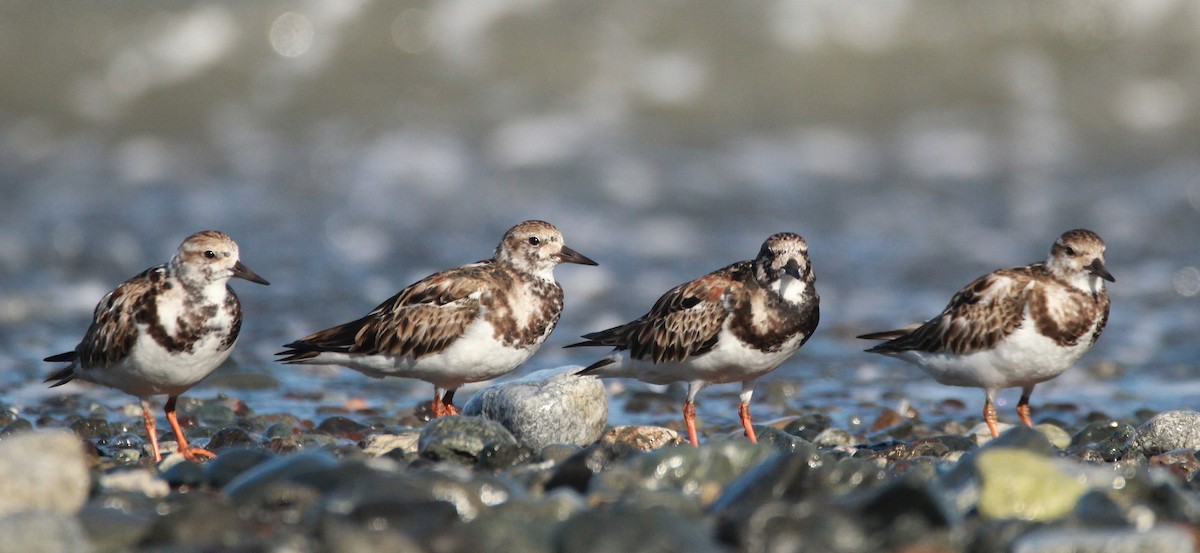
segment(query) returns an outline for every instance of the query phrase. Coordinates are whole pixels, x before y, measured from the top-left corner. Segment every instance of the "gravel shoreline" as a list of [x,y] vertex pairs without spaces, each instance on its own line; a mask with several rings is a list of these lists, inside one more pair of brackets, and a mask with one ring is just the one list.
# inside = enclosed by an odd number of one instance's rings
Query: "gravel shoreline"
[[67,397],[0,417],[0,545],[11,551],[501,551],[558,552],[594,551],[1077,552],[1194,551],[1200,532],[1200,458],[1200,412],[1138,413],[1138,420],[1102,419],[1010,427],[994,440],[956,420],[928,426],[914,410],[903,414],[882,407],[872,427],[853,433],[817,413],[788,417],[757,426],[760,444],[710,429],[699,448],[690,447],[671,427],[603,425],[604,389],[591,378],[568,378],[553,370],[481,390],[467,404],[475,415],[430,420],[421,407],[399,415],[352,409],[308,420],[285,414],[259,414],[237,398],[186,399],[179,404],[189,438],[219,454],[216,459],[195,465],[172,453],[156,467],[148,457],[137,418],[83,407]]

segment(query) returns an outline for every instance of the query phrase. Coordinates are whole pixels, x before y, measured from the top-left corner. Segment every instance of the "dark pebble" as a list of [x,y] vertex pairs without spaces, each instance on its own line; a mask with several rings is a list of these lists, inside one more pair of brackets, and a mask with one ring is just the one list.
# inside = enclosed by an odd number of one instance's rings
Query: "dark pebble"
[[230,426],[222,429],[215,433],[208,441],[206,448],[212,451],[217,451],[226,448],[252,446],[258,445],[258,442],[244,429],[234,426]]
[[365,436],[365,432],[369,430],[369,427],[343,416],[333,416],[324,420],[317,426],[316,430],[327,433],[331,435],[357,440],[362,440]]
[[206,484],[209,480],[205,468],[200,464],[186,461],[175,464],[159,475],[173,488],[178,488],[184,486],[192,487],[199,486]]
[[783,430],[788,433],[798,436],[808,441],[812,441],[819,434],[831,426],[832,420],[829,416],[822,413],[806,413],[793,420],[786,425]]
[[95,418],[85,418],[73,422],[69,425],[69,429],[73,431],[82,438],[87,440],[98,441],[105,440],[111,436],[112,432],[106,420]]
[[0,436],[6,436],[21,432],[29,431],[33,429],[33,425],[27,420],[23,418],[18,418],[6,425],[4,427],[0,432]]
[[276,456],[265,449],[245,447],[230,447],[222,450],[216,458],[204,463],[207,481],[211,485],[218,488],[223,488],[240,475],[253,468],[274,458]]
[[259,464],[233,478],[224,489],[224,494],[236,503],[252,503],[261,501],[269,493],[272,486],[278,483],[287,484],[290,480],[306,475],[330,470],[338,465],[337,459],[327,453],[313,452],[278,457]]
[[812,445],[808,441],[777,428],[769,426],[759,426],[757,424],[754,428],[759,445],[779,452],[788,453],[795,451],[796,449],[805,445]]
[[644,508],[623,504],[613,504],[582,512],[564,523],[559,530],[557,551],[564,553],[657,553],[662,552],[697,553],[720,552],[725,551],[711,537],[711,530],[700,520],[688,519],[664,509]]
[[1128,453],[1145,454],[1135,449],[1131,451],[1127,444],[1136,431],[1131,425],[1112,420],[1092,422],[1072,436],[1071,443],[1067,450],[1068,455],[1084,456],[1086,452],[1091,454],[1087,456],[1093,459],[1097,457],[1103,461],[1109,462],[1124,458]]
[[518,449],[518,442],[501,424],[479,417],[451,416],[436,419],[425,426],[419,437],[418,446],[421,457],[433,460],[453,460],[469,464],[475,464],[481,460],[507,456],[505,449]]
[[[721,538],[730,543],[745,543],[747,529],[751,519],[781,510],[783,505],[814,498],[826,498],[877,485],[885,481],[886,471],[872,462],[856,458],[838,459],[811,446],[792,453],[771,457],[733,481],[709,510],[717,516]],[[794,518],[794,513],[780,516]]]
[[581,447],[569,444],[551,444],[546,446],[540,451],[538,456],[542,461],[546,461],[557,464],[562,462],[574,455],[583,450]]

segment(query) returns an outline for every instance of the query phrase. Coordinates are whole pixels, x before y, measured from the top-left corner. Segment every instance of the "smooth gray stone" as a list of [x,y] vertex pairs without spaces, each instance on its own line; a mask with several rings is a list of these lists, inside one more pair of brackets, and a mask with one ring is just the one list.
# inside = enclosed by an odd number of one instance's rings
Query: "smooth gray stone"
[[607,421],[608,408],[607,397],[603,384],[598,378],[574,375],[580,369],[577,365],[537,371],[518,379],[494,384],[481,390],[469,399],[461,411],[465,415],[481,416],[500,423],[522,444],[536,451],[554,443],[586,446],[596,442],[604,431]]
[[1138,427],[1128,442],[1129,448],[1149,456],[1182,449],[1200,450],[1200,412],[1181,410],[1164,412],[1156,415]]
[[21,512],[36,511],[73,515],[83,506],[90,492],[91,482],[88,465],[82,443],[76,435],[64,430],[36,430],[6,436],[0,443],[0,516]]
[[27,512],[0,517],[0,553],[16,552],[27,553],[86,553],[93,550],[79,521],[73,516],[61,513],[41,512]]
[[422,429],[418,441],[420,456],[434,460],[455,460],[470,464],[476,463],[485,457],[500,451],[519,449],[518,443],[508,430],[498,423],[481,417],[471,416],[448,416],[433,420]]

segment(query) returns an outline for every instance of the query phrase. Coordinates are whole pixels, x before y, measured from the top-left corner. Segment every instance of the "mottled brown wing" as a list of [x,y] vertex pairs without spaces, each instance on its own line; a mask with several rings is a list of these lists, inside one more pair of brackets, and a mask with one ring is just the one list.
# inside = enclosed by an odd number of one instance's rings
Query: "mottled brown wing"
[[94,310],[92,323],[76,350],[82,365],[91,368],[99,368],[116,364],[128,356],[134,347],[138,334],[137,324],[144,318],[143,313],[155,305],[159,285],[166,277],[165,267],[154,267],[126,281],[102,298]]
[[707,352],[715,346],[719,332],[729,313],[725,300],[726,295],[742,285],[730,279],[726,271],[719,271],[696,280],[677,286],[663,295],[646,315],[627,324],[582,336],[589,341],[573,344],[567,347],[604,345],[630,351],[631,357],[656,363],[681,361],[689,357]]
[[975,280],[956,294],[941,314],[910,331],[888,331],[860,336],[867,339],[891,338],[866,351],[887,354],[910,350],[930,352],[948,352],[961,355],[992,348],[1021,324],[1033,280],[1027,267],[997,271]]
[[286,345],[290,349],[278,354],[286,356],[281,362],[298,361],[314,357],[321,352],[376,353],[418,358],[441,351],[458,339],[473,320],[479,316],[481,294],[486,292],[490,284],[488,264],[475,264],[438,273],[411,285],[378,306],[365,316],[357,320],[318,332]]

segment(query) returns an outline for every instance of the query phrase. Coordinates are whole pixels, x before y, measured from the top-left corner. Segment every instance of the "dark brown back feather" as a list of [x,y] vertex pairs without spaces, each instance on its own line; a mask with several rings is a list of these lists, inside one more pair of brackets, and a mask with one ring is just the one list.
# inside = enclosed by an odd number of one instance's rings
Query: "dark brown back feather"
[[655,363],[681,361],[691,356],[707,353],[715,346],[720,329],[730,314],[724,304],[723,297],[732,289],[743,285],[730,279],[735,267],[749,262],[742,262],[714,272],[695,280],[676,286],[659,298],[649,312],[637,319],[623,325],[583,335],[587,341],[573,344],[566,347],[593,346],[610,346],[618,350],[628,350],[633,358],[649,360]]
[[480,313],[480,300],[469,296],[485,288],[491,279],[491,261],[456,268],[432,275],[411,285],[378,306],[362,318],[315,333],[285,345],[288,349],[277,354],[285,356],[279,362],[288,363],[312,358],[323,352],[355,353],[360,352],[383,353],[417,358],[441,351],[454,342]]

